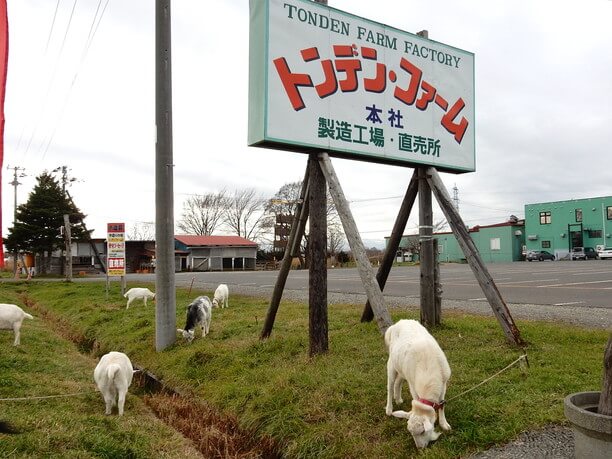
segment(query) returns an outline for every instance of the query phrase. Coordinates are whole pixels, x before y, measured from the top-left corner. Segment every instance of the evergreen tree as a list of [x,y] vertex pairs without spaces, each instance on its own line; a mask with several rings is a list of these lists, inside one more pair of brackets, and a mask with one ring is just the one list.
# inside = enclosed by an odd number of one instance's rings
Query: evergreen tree
[[28,252],[41,257],[41,272],[46,272],[46,261],[53,251],[64,246],[65,242],[60,230],[64,223],[63,215],[68,213],[71,226],[71,235],[73,240],[85,239],[86,231],[82,224],[84,216],[63,191],[57,180],[46,171],[36,178],[37,182],[26,203],[17,207],[14,226],[10,228],[8,236],[5,240],[6,249],[14,253],[21,253]]

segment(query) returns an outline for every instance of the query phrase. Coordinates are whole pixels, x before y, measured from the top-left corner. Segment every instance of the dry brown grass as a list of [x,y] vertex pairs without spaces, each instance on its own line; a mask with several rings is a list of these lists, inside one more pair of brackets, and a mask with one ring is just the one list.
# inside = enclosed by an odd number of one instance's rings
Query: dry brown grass
[[260,435],[240,428],[236,419],[222,414],[199,401],[188,399],[182,396],[163,394],[154,394],[143,397],[145,402],[159,418],[191,440],[196,448],[207,458],[238,458],[242,459],[259,458],[281,458],[280,447],[269,437]]

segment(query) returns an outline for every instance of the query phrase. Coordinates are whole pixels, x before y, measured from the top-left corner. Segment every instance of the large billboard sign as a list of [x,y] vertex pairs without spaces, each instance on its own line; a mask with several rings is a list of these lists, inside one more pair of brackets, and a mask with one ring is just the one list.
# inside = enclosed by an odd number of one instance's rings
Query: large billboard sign
[[414,166],[425,165],[456,173],[475,171],[474,54],[307,0],[250,0],[249,145],[302,152],[327,151],[330,155],[376,162]]

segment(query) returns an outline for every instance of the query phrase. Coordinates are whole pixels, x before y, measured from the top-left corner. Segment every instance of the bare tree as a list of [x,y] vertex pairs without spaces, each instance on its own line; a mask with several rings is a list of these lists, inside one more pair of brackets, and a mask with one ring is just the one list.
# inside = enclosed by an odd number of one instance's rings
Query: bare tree
[[154,222],[136,222],[131,228],[127,236],[127,240],[140,241],[155,240],[155,231]]
[[183,204],[183,211],[182,218],[177,225],[180,230],[188,234],[203,235],[212,235],[214,231],[218,228],[223,221],[224,214],[228,204],[225,189],[217,193],[210,193],[202,195],[195,195],[187,199]]
[[302,181],[295,182],[284,184],[275,194],[272,198],[268,200],[265,206],[265,210],[268,215],[276,216],[277,215],[292,215],[296,204],[300,196],[302,185]]
[[342,227],[338,219],[328,222],[328,233],[327,237],[328,241],[328,252],[331,256],[335,256],[344,249],[346,239],[342,230]]
[[264,199],[256,193],[255,189],[248,189],[244,190],[235,190],[232,197],[227,198],[228,204],[225,213],[225,223],[235,234],[250,240],[257,239],[261,231],[261,223],[264,216]]

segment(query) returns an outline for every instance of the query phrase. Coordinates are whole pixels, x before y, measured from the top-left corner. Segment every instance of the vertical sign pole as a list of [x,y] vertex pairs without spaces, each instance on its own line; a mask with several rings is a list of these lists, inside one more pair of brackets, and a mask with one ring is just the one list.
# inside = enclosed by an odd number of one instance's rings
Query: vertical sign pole
[[434,283],[434,307],[433,311],[435,323],[440,324],[441,322],[442,286],[440,280],[439,250],[439,243],[438,239],[433,239],[434,271],[433,275]]
[[[309,192],[308,197],[309,203],[310,225],[308,249],[310,261],[309,268],[309,318],[310,356],[328,351],[327,284],[327,268],[326,264],[327,244],[327,195],[325,178],[319,166],[316,154],[310,154],[308,163],[309,174]],[[318,3],[327,5],[327,0],[314,0]]]
[[418,172],[419,182],[418,186],[419,206],[419,234],[420,248],[419,252],[420,264],[420,295],[421,299],[420,310],[420,319],[424,326],[428,328],[432,326],[439,325],[439,317],[437,321],[434,312],[435,308],[434,281],[434,266],[433,239],[432,235],[433,231],[433,222],[432,197],[431,190],[426,180],[424,167],[419,167]]
[[157,135],[156,142],[156,255],[157,259],[156,278],[156,350],[161,351],[175,342],[176,332],[175,264],[174,251],[173,173],[171,57],[171,21],[170,0],[156,0],[155,18],[156,24],[156,131]]
[[[420,248],[419,252],[421,281],[420,286],[421,303],[420,308],[420,317],[421,321],[427,328],[437,325],[441,323],[440,311],[436,311],[436,294],[435,267],[436,259],[434,258],[432,193],[429,185],[426,180],[425,167],[418,167],[419,185],[418,189],[419,199],[419,232]],[[417,35],[428,40],[428,30],[423,30],[417,33]]]
[[327,268],[326,264],[327,242],[327,187],[325,178],[319,166],[316,154],[311,154],[308,160],[309,176],[308,198],[309,202],[310,226],[308,247],[309,255],[309,324],[310,356],[327,352],[328,348],[327,285]]

